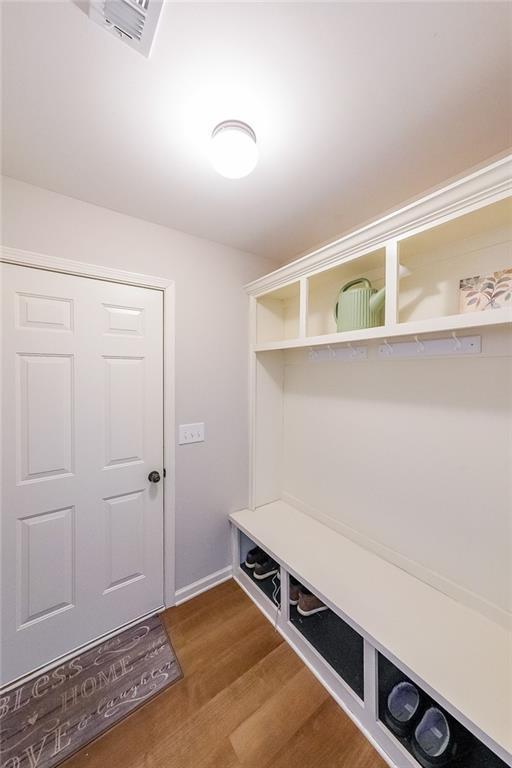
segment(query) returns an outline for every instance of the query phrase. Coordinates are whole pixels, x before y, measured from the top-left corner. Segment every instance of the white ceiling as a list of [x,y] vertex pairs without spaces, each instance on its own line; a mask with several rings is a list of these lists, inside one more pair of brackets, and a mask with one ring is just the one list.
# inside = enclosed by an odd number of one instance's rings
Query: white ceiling
[[[512,145],[511,86],[512,3],[319,3],[165,4],[151,59],[147,60],[88,20],[82,1],[64,0],[60,2],[3,2],[3,164],[7,175],[87,201],[284,261],[341,233]],[[257,133],[261,159],[254,173],[243,180],[224,180],[211,169],[207,155],[209,135],[215,124],[231,117],[249,122]]]

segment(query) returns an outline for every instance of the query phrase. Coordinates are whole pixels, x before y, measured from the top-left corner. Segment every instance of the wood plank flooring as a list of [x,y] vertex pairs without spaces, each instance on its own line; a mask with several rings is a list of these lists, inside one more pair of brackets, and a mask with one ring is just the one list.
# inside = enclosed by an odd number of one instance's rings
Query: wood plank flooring
[[386,768],[386,764],[234,581],[229,581],[180,606],[162,614],[184,673],[184,679],[159,695],[135,713],[64,763],[65,768],[297,768]]

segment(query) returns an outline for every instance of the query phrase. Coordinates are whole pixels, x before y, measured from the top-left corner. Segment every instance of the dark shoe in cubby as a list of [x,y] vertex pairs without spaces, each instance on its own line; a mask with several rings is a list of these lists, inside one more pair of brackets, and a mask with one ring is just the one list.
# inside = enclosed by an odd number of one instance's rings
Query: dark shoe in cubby
[[264,561],[269,556],[259,547],[257,546],[248,551],[245,561],[245,564],[248,568],[253,569],[259,563]]
[[297,580],[290,576],[289,587],[289,601],[291,605],[296,606],[299,602],[301,586]]
[[406,737],[411,736],[415,727],[421,715],[422,709],[422,695],[416,686],[413,683],[403,680],[394,685],[387,698],[386,705],[383,714],[384,721],[390,730],[396,735],[402,737]]
[[436,768],[450,764],[458,757],[457,744],[449,718],[437,707],[431,706],[425,712],[414,730],[414,734],[411,743],[413,754],[423,768]]
[[[486,768],[507,768],[507,764],[471,733],[458,721],[442,709],[440,705],[415,682],[410,679],[396,666],[379,652],[378,657],[379,701],[379,719],[392,732],[386,712],[389,694],[396,685],[406,681],[417,687],[420,693],[421,699],[417,718],[411,733],[402,736],[395,731],[394,735],[405,749],[416,758],[416,763],[424,768]],[[441,755],[427,754],[426,750],[418,746],[414,737],[415,732],[429,709],[437,709],[444,714],[450,729],[450,740],[447,747]],[[428,721],[422,725],[426,731]],[[321,618],[329,614],[319,614]]]
[[254,578],[258,580],[264,580],[273,576],[279,572],[279,564],[267,555],[265,555],[265,559],[257,563],[254,568],[253,571]]

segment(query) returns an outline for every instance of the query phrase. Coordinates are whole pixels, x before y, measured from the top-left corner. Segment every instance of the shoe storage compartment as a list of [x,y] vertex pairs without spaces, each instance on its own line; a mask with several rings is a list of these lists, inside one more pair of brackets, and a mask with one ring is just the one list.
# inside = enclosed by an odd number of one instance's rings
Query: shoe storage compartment
[[[446,718],[457,744],[457,754],[446,763],[446,768],[508,768],[505,763],[448,713],[428,694],[383,655],[378,653],[378,709],[379,719],[383,727],[391,733],[409,753],[413,756],[412,741],[413,734],[417,724],[428,707],[434,706],[439,708]],[[406,735],[396,735],[386,722],[386,715],[388,696],[395,686],[402,682],[412,683],[420,694],[420,703],[416,720],[414,725]]]
[[364,700],[364,645],[363,638],[341,618],[330,609],[307,616],[300,615],[297,606],[290,605],[289,620],[294,629],[298,631],[332,668],[350,687],[360,699]]
[[[408,679],[396,665],[412,671],[421,689],[431,694],[430,701],[440,706],[469,747],[461,757],[448,764],[453,768],[497,768],[512,766],[512,760],[506,747],[508,735],[504,713],[509,701],[506,674],[509,632],[483,617],[356,544],[319,521],[299,511],[286,502],[277,501],[252,510],[231,513],[234,546],[242,542],[240,552],[234,552],[235,577],[341,706],[359,723],[367,735],[387,756],[395,768],[418,768],[419,764],[406,740],[398,739],[383,721],[383,698],[395,682]],[[282,605],[279,611],[237,564],[254,541],[264,544],[281,566]],[[303,617],[289,602],[289,574],[331,609]],[[412,605],[422,606],[423,613],[438,617],[435,628],[424,623],[410,624],[410,612],[402,607]],[[395,663],[387,662],[386,650]]]
[[280,609],[280,573],[278,568],[277,574],[272,575],[262,579],[255,578],[255,569],[247,566],[245,562],[248,552],[257,546],[251,539],[242,532],[239,532],[240,569],[262,593],[267,598],[276,606]]

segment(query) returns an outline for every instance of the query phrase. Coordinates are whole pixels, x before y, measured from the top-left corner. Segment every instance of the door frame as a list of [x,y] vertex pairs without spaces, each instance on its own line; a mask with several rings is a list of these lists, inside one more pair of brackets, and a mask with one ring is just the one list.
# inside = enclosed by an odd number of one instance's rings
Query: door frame
[[0,250],[0,263],[5,263],[75,276],[101,280],[162,291],[163,297],[163,464],[166,474],[163,486],[163,599],[165,609],[176,604],[175,591],[175,375],[175,282],[168,279],[57,257],[37,253],[1,245]]

